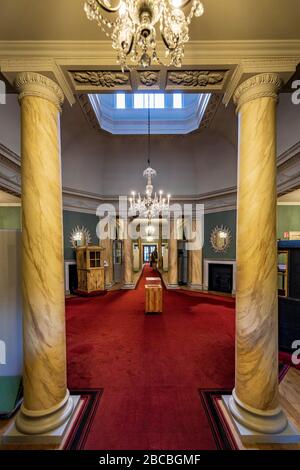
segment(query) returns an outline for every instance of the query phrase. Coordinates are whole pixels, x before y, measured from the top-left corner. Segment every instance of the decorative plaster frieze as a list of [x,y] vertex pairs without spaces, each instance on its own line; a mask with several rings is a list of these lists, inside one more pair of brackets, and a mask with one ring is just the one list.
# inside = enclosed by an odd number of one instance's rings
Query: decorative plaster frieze
[[27,96],[34,96],[42,98],[47,100],[51,102],[60,110],[64,101],[64,95],[60,87],[54,81],[43,75],[33,72],[23,72],[18,74],[15,80],[15,86],[16,90],[19,94],[19,100],[21,100]]
[[151,87],[158,84],[159,80],[159,72],[157,71],[144,71],[139,73],[139,79],[142,85],[143,85],[147,87]]
[[166,89],[182,88],[182,87],[191,89],[195,90],[196,89],[210,88],[211,89],[222,89],[224,82],[226,77],[227,71],[218,71],[196,70],[187,70],[185,71],[172,71],[168,72],[167,77],[167,84]]
[[114,88],[121,88],[128,85],[130,82],[130,77],[128,72],[124,73],[119,72],[115,71],[100,71],[92,70],[90,71],[71,71],[69,72],[72,77],[73,81],[77,84],[101,89]]

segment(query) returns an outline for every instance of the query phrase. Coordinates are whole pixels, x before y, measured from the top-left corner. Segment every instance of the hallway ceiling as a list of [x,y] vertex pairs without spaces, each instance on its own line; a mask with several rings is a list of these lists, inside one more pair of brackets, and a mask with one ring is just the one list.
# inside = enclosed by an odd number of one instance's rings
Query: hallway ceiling
[[[191,25],[191,39],[211,41],[220,40],[256,40],[293,39],[300,38],[299,26],[300,12],[300,4],[299,0],[231,0],[222,1],[218,0],[203,0],[205,11],[203,16],[194,20]],[[87,20],[83,10],[84,0],[53,0],[49,1],[33,0],[0,0],[1,13],[0,18],[0,40],[102,40],[106,38],[96,24]]]

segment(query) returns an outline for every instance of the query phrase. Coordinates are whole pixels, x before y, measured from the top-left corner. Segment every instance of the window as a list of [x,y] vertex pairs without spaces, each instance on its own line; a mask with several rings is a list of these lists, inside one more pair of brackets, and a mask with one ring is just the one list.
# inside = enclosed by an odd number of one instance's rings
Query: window
[[173,96],[173,108],[176,109],[182,109],[183,105],[182,101],[183,101],[182,93],[174,93]]
[[151,94],[145,93],[135,93],[134,95],[133,106],[136,109],[145,109],[149,108],[154,109],[164,109],[165,107],[165,95],[162,93],[155,93]]
[[118,93],[114,96],[116,96],[116,108],[119,109],[125,109],[125,93]]

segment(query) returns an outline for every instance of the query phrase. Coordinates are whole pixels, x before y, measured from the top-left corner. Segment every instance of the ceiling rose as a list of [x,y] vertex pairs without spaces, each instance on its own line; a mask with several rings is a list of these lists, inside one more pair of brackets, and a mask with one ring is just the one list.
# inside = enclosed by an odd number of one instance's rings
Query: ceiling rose
[[[117,52],[117,61],[123,68],[131,68],[137,66],[149,67],[151,65],[173,65],[177,67],[181,67],[184,54],[184,46],[189,40],[189,26],[194,16],[198,17],[203,14],[204,10],[201,0],[86,0],[84,8],[89,20],[95,20],[106,36],[112,40],[112,46]],[[161,61],[157,53],[157,38],[159,34],[165,46],[166,63]],[[111,21],[106,17],[105,12],[112,15]],[[191,7],[187,13],[183,11],[186,7]]]

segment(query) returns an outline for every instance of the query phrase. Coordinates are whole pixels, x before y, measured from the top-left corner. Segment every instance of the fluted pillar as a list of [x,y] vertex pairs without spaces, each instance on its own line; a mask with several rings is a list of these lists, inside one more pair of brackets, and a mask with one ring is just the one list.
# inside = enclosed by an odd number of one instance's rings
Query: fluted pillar
[[132,240],[129,235],[128,232],[127,227],[125,222],[124,230],[126,235],[123,241],[123,264],[124,262],[123,269],[123,288],[126,289],[132,289],[134,288],[133,277],[133,261],[132,244]]
[[65,423],[73,410],[73,402],[67,389],[66,374],[65,308],[64,289],[61,168],[60,141],[60,112],[63,101],[63,94],[58,85],[48,78],[35,73],[21,73],[16,79],[15,83],[21,107],[21,163],[22,191],[22,274],[24,361],[23,375],[24,393],[24,400],[16,420],[17,429],[24,434],[41,434],[52,430]]
[[170,221],[170,235],[168,243],[168,288],[178,288],[178,260],[177,237],[177,232],[175,224],[176,223],[176,219]]
[[287,420],[279,404],[278,383],[278,317],[277,272],[276,217],[276,110],[280,80],[277,75],[268,73],[252,77],[240,85],[235,93],[234,100],[236,104],[239,122],[238,187],[237,210],[237,280],[236,303],[236,355],[235,388],[229,403],[229,408],[236,421],[251,431],[266,434],[280,433],[287,427]]
[[[189,251],[189,264],[188,264],[190,272],[189,273],[189,278],[190,284],[193,289],[202,289],[202,249],[194,249]],[[192,220],[192,228],[194,234],[197,227],[196,220]],[[201,235],[197,233],[196,238],[200,239]]]

